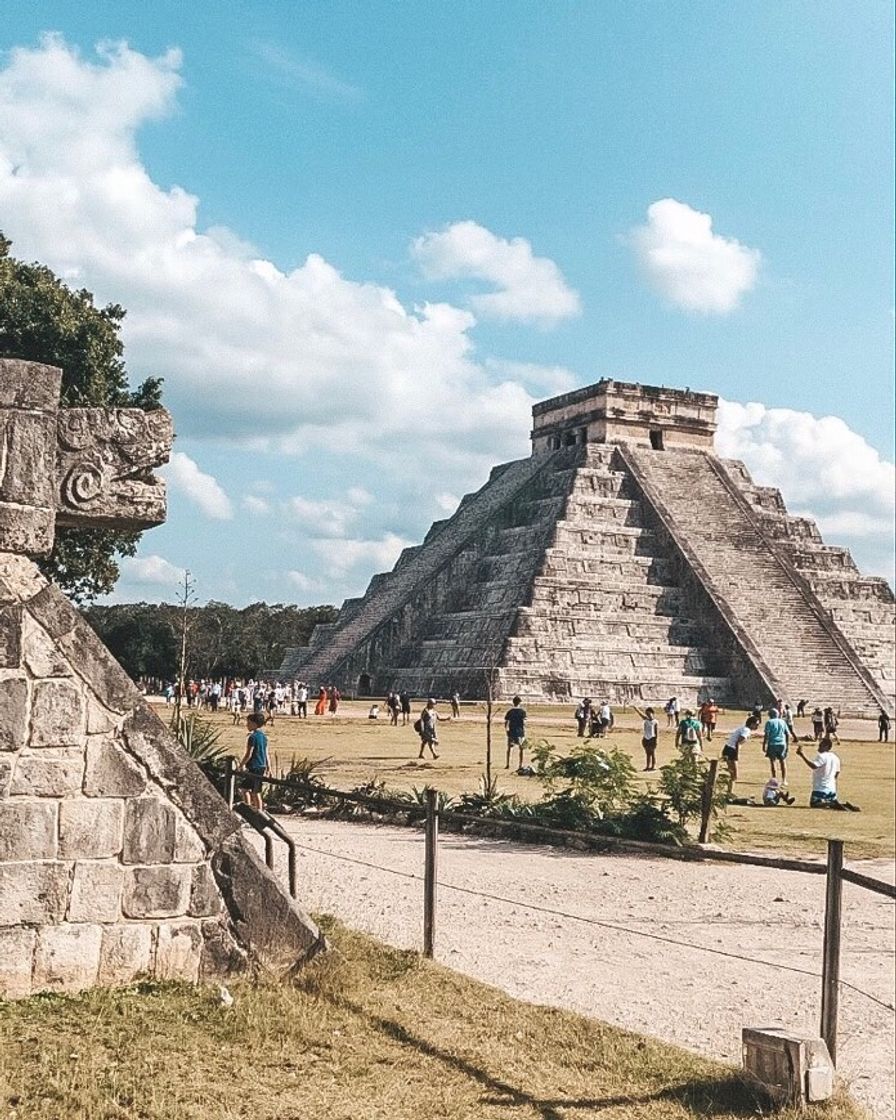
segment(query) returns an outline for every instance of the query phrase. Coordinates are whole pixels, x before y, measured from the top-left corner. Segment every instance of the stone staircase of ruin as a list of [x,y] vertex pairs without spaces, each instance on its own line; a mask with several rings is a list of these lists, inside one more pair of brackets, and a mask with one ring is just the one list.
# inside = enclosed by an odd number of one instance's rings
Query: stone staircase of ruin
[[589,445],[584,463],[573,473],[562,517],[557,522],[527,605],[521,608],[503,653],[501,678],[503,692],[607,698],[614,702],[661,703],[673,694],[691,706],[710,695],[723,705],[733,701],[730,681],[701,624],[684,616],[682,598],[672,565],[654,534],[645,526],[641,501],[633,490],[628,473],[619,467],[613,446]]
[[677,450],[673,453],[626,445],[618,450],[644,496],[715,602],[723,622],[737,633],[749,635],[773,691],[792,701],[802,698],[841,707],[844,712],[871,713],[887,699],[843,633],[833,623],[821,602],[793,563],[790,554],[765,532],[765,520],[728,470],[716,458],[701,451]]

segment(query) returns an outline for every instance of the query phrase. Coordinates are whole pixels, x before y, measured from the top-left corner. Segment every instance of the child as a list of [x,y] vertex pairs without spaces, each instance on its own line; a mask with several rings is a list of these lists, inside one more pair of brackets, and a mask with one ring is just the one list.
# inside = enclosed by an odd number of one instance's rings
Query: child
[[762,804],[767,807],[774,807],[779,805],[783,802],[791,806],[795,801],[794,797],[789,795],[785,787],[783,787],[777,778],[771,777],[764,788],[762,798]]
[[248,732],[246,750],[240,765],[247,773],[242,783],[242,788],[246,795],[246,799],[250,806],[260,812],[264,809],[261,792],[263,776],[268,772],[268,743],[267,736],[261,729],[265,722],[264,714],[252,712],[245,720]]
[[642,733],[642,745],[644,749],[646,758],[645,772],[656,770],[656,752],[658,737],[658,726],[653,707],[647,707],[645,714]]

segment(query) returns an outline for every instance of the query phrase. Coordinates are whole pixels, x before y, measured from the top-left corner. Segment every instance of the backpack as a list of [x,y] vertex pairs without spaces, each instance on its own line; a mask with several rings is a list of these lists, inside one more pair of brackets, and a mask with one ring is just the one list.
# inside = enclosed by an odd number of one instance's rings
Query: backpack
[[412,726],[414,731],[419,735],[421,735],[423,731],[422,719],[418,717],[414,722]]
[[683,731],[683,742],[690,744],[695,744],[698,740],[696,730],[692,722],[688,721],[685,725]]

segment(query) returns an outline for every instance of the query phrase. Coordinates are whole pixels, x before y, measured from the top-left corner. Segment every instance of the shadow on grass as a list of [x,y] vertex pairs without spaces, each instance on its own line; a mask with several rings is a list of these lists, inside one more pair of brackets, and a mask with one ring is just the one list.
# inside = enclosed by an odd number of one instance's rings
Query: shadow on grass
[[354,1002],[335,996],[321,993],[330,1003],[363,1019],[373,1028],[403,1046],[409,1046],[425,1056],[441,1062],[480,1084],[489,1094],[483,1098],[483,1103],[496,1107],[529,1107],[546,1120],[564,1120],[578,1109],[597,1110],[662,1101],[678,1103],[692,1110],[695,1115],[710,1118],[718,1115],[752,1117],[768,1110],[770,1102],[764,1094],[748,1085],[735,1073],[724,1079],[691,1081],[650,1092],[586,1098],[550,1098],[540,1097],[498,1078],[471,1062],[445,1050],[417,1035],[398,1022],[375,1014]]

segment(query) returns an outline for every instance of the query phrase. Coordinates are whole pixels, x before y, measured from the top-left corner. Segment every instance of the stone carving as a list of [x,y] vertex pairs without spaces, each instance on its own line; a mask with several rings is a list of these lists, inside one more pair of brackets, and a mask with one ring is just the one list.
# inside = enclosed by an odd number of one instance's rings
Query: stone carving
[[[788,515],[779,492],[754,485],[742,464],[720,460],[712,453],[717,398],[711,394],[604,381],[534,405],[531,458],[496,467],[484,488],[464,498],[452,519],[435,523],[420,547],[405,550],[392,572],[373,577],[365,597],[345,602],[336,622],[316,628],[307,647],[289,650],[276,674],[380,696],[395,686],[417,695],[484,694],[486,673],[504,694],[551,700],[587,695],[655,704],[675,695],[689,705],[709,696],[731,706],[779,697],[831,701],[847,711],[875,714],[879,705],[892,709],[894,689],[894,597],[885,580],[860,575],[846,550],[825,547],[813,522]],[[781,640],[781,618],[787,619],[786,640]]]
[[60,370],[31,363],[0,360],[0,997],[15,998],[41,990],[73,990],[95,984],[125,984],[140,975],[194,980],[255,968],[283,976],[323,947],[319,931],[257,857],[241,831],[240,820],[184,754],[82,617],[26,556],[51,549],[55,523],[143,527],[164,520],[164,485],[150,475],[152,467],[166,460],[172,437],[170,416],[162,411],[58,409]]

